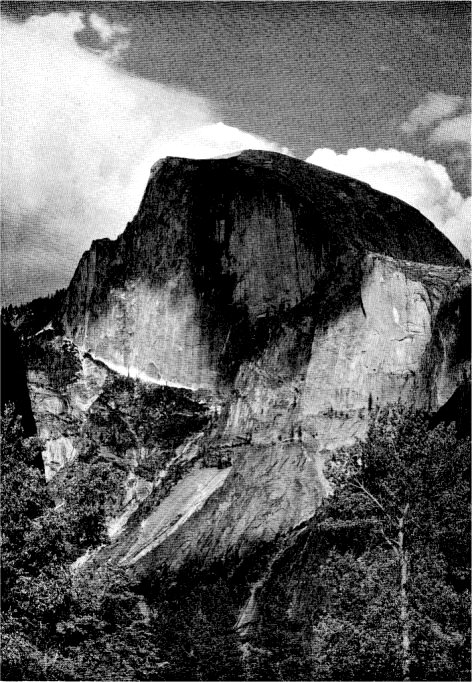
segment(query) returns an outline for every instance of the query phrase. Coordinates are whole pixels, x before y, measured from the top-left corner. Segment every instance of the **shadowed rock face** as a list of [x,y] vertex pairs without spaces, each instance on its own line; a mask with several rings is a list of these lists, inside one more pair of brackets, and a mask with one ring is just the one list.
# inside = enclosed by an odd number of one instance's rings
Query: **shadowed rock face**
[[166,499],[121,534],[110,551],[114,558],[144,574],[163,561],[175,567],[195,553],[209,560],[246,549],[256,542],[268,541],[311,517],[327,489],[322,471],[326,453],[365,435],[371,408],[398,400],[433,410],[444,404],[469,372],[463,324],[471,276],[456,248],[416,210],[359,182],[278,154],[250,151],[228,159],[197,161],[167,158],[154,168],[137,216],[116,241],[100,240],[83,256],[67,292],[62,317],[66,332],[79,346],[125,372],[141,372],[153,380],[207,390],[221,401],[221,413],[202,441],[208,449],[228,453],[231,468],[220,471],[196,459]]
[[242,360],[253,357],[270,331],[267,318],[296,306],[336,281],[340,287],[335,309],[324,308],[325,315],[334,317],[352,305],[359,290],[360,260],[370,251],[392,257],[441,265],[463,265],[463,258],[447,239],[417,211],[398,200],[375,191],[365,184],[279,154],[249,151],[228,159],[198,161],[170,158],[161,161],[152,175],[136,218],[116,241],[98,240],[82,258],[67,293],[64,309],[65,331],[81,345],[122,366],[133,366],[153,377],[193,386],[216,387],[222,380],[233,379]]
[[471,420],[470,416],[471,410],[471,384],[470,379],[463,383],[456,389],[451,397],[433,416],[431,420],[431,428],[435,428],[439,424],[443,422],[448,425],[454,421],[459,437],[470,437],[471,433]]

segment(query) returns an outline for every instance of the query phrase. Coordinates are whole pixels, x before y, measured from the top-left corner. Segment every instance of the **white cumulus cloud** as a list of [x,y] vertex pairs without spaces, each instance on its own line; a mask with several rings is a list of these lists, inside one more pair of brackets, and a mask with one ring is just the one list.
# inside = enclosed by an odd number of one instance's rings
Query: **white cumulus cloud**
[[[233,128],[220,125],[210,103],[190,92],[133,76],[116,66],[116,58],[126,47],[130,35],[127,27],[110,23],[95,13],[86,18],[79,12],[56,12],[43,16],[34,16],[21,23],[4,19],[2,23],[2,164],[1,187],[3,210],[3,258],[2,279],[4,299],[17,300],[43,295],[55,287],[66,285],[82,253],[94,238],[118,235],[137,211],[153,163],[164,154],[203,157],[233,152],[246,147],[276,149],[275,145]],[[99,35],[102,49],[89,49],[79,44],[75,37],[87,24]]]
[[469,113],[448,119],[442,120],[432,132],[429,137],[429,141],[434,144],[455,143],[464,143],[470,145],[471,139],[471,114]]
[[129,33],[129,28],[121,24],[108,21],[96,13],[91,13],[88,18],[89,23],[94,30],[98,33],[102,41],[106,43],[110,42],[113,38],[117,38],[121,35]]
[[453,188],[453,183],[446,170],[442,165],[432,160],[428,160],[403,151],[392,149],[378,149],[373,151],[364,148],[350,149],[346,154],[338,154],[330,149],[317,149],[306,161],[327,169],[347,175],[368,183],[374,188],[403,200],[416,208],[450,239],[466,258],[470,258],[470,221],[471,197],[465,198]]
[[129,39],[125,37],[129,32],[129,28],[118,23],[114,22],[109,22],[98,14],[93,13],[88,16],[88,23],[99,36],[103,46],[107,49],[101,52],[101,56],[111,62],[115,62],[128,48],[130,43]]
[[429,92],[424,97],[420,104],[411,111],[406,121],[401,124],[401,129],[408,134],[413,134],[422,128],[429,127],[437,121],[452,115],[460,108],[464,101],[463,97],[455,95],[451,95],[441,92]]
[[169,155],[182,156],[188,158],[209,158],[219,155],[231,156],[245,149],[250,149],[270,151],[291,155],[290,150],[264,138],[250,134],[237,128],[226,125],[222,122],[201,127],[172,140],[169,144],[155,149],[162,156]]

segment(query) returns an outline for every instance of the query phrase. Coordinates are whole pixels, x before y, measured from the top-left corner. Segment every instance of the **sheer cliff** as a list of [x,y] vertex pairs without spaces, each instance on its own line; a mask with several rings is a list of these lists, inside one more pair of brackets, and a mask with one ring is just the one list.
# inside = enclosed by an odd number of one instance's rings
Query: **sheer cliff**
[[415,209],[360,182],[276,153],[247,151],[235,157],[202,161],[168,158],[155,165],[137,215],[117,241],[98,240],[82,258],[65,296],[61,317],[67,337],[92,359],[133,377],[201,392],[215,407],[210,423],[176,452],[177,462],[184,463],[183,474],[163,493],[156,477],[144,503],[121,529],[109,551],[116,560],[144,575],[162,561],[176,567],[192,555],[212,559],[246,551],[257,542],[268,542],[311,517],[328,488],[322,472],[326,454],[365,435],[369,413],[374,407],[399,400],[435,411],[450,398],[469,371],[466,312],[470,295],[470,274],[456,248]]
[[271,332],[271,320],[320,293],[336,281],[339,286],[334,308],[324,306],[322,314],[334,317],[354,304],[359,288],[361,258],[371,251],[391,257],[440,265],[462,265],[463,259],[449,241],[413,208],[354,180],[275,153],[249,151],[232,158],[200,161],[166,158],[154,168],[137,216],[116,241],[100,240],[83,256],[67,292],[64,308],[65,331],[84,347],[124,367],[134,367],[153,377],[192,386],[216,387],[224,379],[233,379],[242,360],[253,356]]

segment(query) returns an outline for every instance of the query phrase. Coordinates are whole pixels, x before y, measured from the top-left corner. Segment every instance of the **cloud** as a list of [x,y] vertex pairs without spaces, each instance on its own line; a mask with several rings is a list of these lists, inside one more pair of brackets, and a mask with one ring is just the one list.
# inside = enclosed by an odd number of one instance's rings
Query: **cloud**
[[91,27],[97,32],[104,43],[108,43],[121,35],[129,33],[129,28],[117,23],[109,22],[99,15],[95,13],[91,13],[88,18],[88,21]]
[[425,159],[406,152],[393,149],[378,149],[374,151],[360,148],[350,150],[345,154],[339,154],[329,149],[317,149],[306,161],[336,172],[342,173],[366,182],[376,189],[399,198],[416,208],[450,239],[466,258],[470,258],[470,213],[471,197],[465,198],[453,188],[453,184],[445,167],[434,161]]
[[288,155],[292,155],[290,150],[264,138],[258,137],[234,127],[229,126],[221,122],[198,128],[173,139],[169,144],[157,146],[153,153],[156,158],[169,155],[180,156],[188,158],[210,158],[219,155],[229,156],[237,153],[245,149],[253,149],[279,152]]
[[92,13],[87,18],[88,23],[99,37],[102,45],[107,49],[101,53],[103,57],[111,62],[116,62],[121,55],[126,51],[130,43],[129,39],[122,37],[129,33],[129,28],[117,23],[108,21],[96,13]]
[[406,121],[402,123],[400,127],[402,131],[408,134],[413,134],[424,128],[429,127],[437,121],[452,115],[461,107],[464,101],[464,97],[453,95],[449,95],[442,92],[429,92],[424,97],[422,101],[416,108],[412,110]]
[[[81,254],[95,237],[116,237],[134,216],[142,197],[152,164],[162,155],[209,156],[236,151],[237,147],[276,148],[268,142],[234,129],[216,125],[217,118],[210,103],[190,92],[133,76],[117,67],[116,57],[129,33],[125,27],[110,23],[95,13],[86,18],[79,12],[55,13],[44,16],[34,16],[21,24],[4,18],[2,28],[2,147],[3,259],[2,278],[4,300],[26,300],[46,293],[55,287],[67,285]],[[88,49],[76,41],[75,35],[87,29],[95,31],[101,42],[101,49]]]
[[469,113],[446,120],[442,120],[429,136],[429,140],[432,144],[461,143],[470,144],[471,138],[471,114]]

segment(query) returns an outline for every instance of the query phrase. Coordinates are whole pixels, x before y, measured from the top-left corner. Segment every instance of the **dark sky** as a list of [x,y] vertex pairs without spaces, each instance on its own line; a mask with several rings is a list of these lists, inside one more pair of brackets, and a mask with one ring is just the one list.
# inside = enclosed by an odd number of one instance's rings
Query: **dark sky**
[[285,144],[304,158],[320,145],[341,151],[358,146],[393,145],[398,141],[397,125],[417,103],[420,96],[429,91],[450,90],[452,78],[454,93],[467,95],[470,81],[468,50],[468,8],[464,5],[448,7],[437,3],[408,4],[398,3],[231,4],[210,6],[198,4],[158,7],[145,15],[134,15],[138,7],[120,11],[122,20],[132,20],[140,37],[129,52],[128,65],[142,75],[188,87],[219,103],[227,123]]
[[130,71],[146,78],[187,88],[213,101],[227,124],[270,139],[289,147],[304,159],[317,147],[329,147],[342,152],[352,147],[399,146],[403,142],[397,126],[426,92],[445,91],[466,97],[470,91],[470,7],[468,2],[301,2],[287,3],[137,2],[45,3],[4,4],[4,12],[24,17],[53,10],[99,11],[102,16],[131,28],[131,45],[121,64]]
[[[39,40],[32,17],[81,12],[85,25],[73,37],[76,47],[105,52],[109,50],[88,19],[92,12],[109,24],[125,26],[127,45],[115,59],[114,66],[147,82],[170,86],[172,92],[189,92],[199,97],[211,111],[210,118],[287,148],[304,160],[318,148],[328,148],[339,154],[359,148],[403,151],[442,164],[464,199],[470,194],[470,146],[463,133],[438,134],[439,141],[432,143],[432,126],[470,112],[470,11],[469,2],[310,2],[220,3],[110,2],[2,3],[2,14],[8,21],[21,52],[28,40]],[[23,207],[15,200],[12,209],[7,202],[6,251],[22,248],[27,252],[31,230],[48,230],[45,206]],[[105,225],[85,230],[86,240],[75,239],[67,267],[48,281],[47,269],[41,276],[46,281],[35,289],[45,291],[68,280],[74,260],[87,245],[90,236],[114,235],[117,229]],[[412,112],[427,101],[422,122],[412,128],[404,128]],[[47,150],[35,147],[29,154],[35,161],[28,166],[28,174]],[[454,210],[448,195],[441,219],[445,224]],[[32,295],[25,283],[17,285],[19,299]],[[38,79],[49,71],[48,63],[37,62]],[[29,255],[28,271],[33,270],[38,249]],[[427,117],[436,105],[445,109],[429,121]],[[86,88],[86,76],[80,77],[77,88]],[[56,125],[54,111],[63,107],[60,103],[52,113],[51,128]],[[35,61],[35,51],[23,58]],[[58,260],[62,251],[55,240]],[[99,166],[107,163],[106,153]],[[70,238],[64,227],[64,240]],[[449,102],[456,102],[447,113]],[[70,68],[65,60],[64,72]]]

